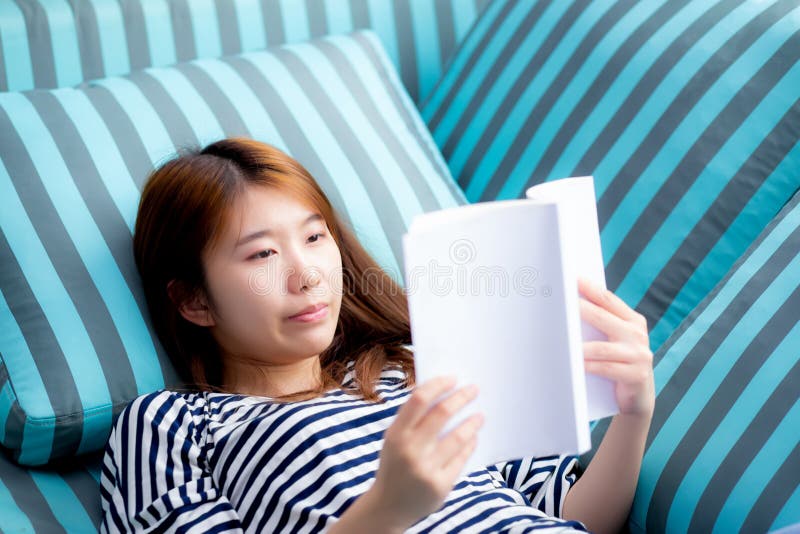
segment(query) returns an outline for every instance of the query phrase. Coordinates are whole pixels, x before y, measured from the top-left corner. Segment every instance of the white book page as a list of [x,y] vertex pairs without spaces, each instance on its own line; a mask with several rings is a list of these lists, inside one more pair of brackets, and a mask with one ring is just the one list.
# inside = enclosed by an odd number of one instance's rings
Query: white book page
[[[568,255],[572,257],[575,264],[575,274],[606,289],[604,267],[596,208],[596,201],[593,176],[560,179],[536,185],[526,190],[526,197],[537,201],[558,202],[565,218],[564,231],[564,246],[569,248]],[[619,410],[614,391],[614,381],[603,377],[586,372],[587,407],[590,421],[616,414]],[[584,341],[607,340],[607,336],[588,322],[581,320],[582,337]],[[576,284],[574,291],[578,291]]]
[[480,395],[451,419],[443,432],[447,432],[470,415],[479,411],[486,416],[477,445],[461,474],[497,462],[525,456],[543,456],[558,453],[579,454],[591,447],[586,405],[585,382],[575,368],[575,361],[582,362],[579,323],[569,319],[579,317],[577,295],[567,295],[564,277],[558,228],[559,208],[555,204],[514,200],[475,204],[418,216],[403,239],[406,290],[408,294],[416,375],[419,384],[439,375],[455,375],[459,386],[472,383],[479,384]]

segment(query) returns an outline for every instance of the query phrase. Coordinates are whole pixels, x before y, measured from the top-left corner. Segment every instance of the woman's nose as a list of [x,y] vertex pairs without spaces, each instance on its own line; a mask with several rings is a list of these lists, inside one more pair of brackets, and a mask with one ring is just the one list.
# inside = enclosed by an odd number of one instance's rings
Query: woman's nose
[[312,290],[318,286],[322,279],[322,274],[320,270],[300,254],[295,256],[295,260],[289,268],[289,275],[287,281],[289,292],[300,292]]

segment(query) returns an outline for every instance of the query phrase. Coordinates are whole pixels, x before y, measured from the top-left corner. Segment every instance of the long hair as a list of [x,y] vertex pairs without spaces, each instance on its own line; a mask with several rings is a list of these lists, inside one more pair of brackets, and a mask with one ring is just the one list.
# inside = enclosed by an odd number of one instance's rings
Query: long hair
[[[227,138],[201,148],[182,149],[176,157],[164,163],[149,175],[141,194],[133,239],[134,255],[154,328],[185,386],[191,389],[226,392],[222,379],[223,356],[209,329],[186,320],[180,313],[180,304],[198,295],[210,296],[202,262],[203,252],[216,244],[237,198],[249,184],[276,188],[313,207],[322,215],[341,253],[343,278],[340,314],[332,342],[320,355],[322,382],[319,387],[275,398],[288,401],[313,398],[334,387],[340,387],[351,361],[354,381],[353,390],[372,402],[379,400],[375,386],[382,370],[388,366],[399,368],[405,374],[404,385],[412,385],[415,380],[412,354],[404,345],[411,343],[407,298],[404,292],[365,250],[351,229],[344,224],[311,174],[297,161],[274,146],[247,138]],[[171,298],[166,287],[172,279],[174,291]]]

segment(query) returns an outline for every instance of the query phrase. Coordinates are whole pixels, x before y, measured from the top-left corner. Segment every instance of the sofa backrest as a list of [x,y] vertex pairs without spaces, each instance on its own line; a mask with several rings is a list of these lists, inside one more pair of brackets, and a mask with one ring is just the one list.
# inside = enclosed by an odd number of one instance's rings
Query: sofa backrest
[[425,97],[440,76],[450,56],[488,0],[424,0],[420,1],[368,0],[319,1],[283,0],[124,0],[111,2],[102,0],[8,0],[0,3],[0,91],[73,86],[86,80],[124,74],[151,66],[163,66],[194,59],[234,54],[330,34],[346,33],[361,28],[370,28],[378,34],[414,102]]
[[654,351],[721,278],[800,185],[800,6],[796,0],[741,1],[676,0],[643,2],[603,0],[553,1],[497,0],[489,4],[453,58],[450,68],[419,109],[456,179],[471,202],[518,198],[533,184],[568,176],[594,175],[607,286],[647,317]]

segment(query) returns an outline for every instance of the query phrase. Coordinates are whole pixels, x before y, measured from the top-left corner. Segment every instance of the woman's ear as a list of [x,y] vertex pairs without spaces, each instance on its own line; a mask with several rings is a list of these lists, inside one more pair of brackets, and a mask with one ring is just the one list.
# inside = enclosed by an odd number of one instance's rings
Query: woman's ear
[[212,315],[206,299],[202,293],[193,295],[187,295],[182,284],[172,279],[167,285],[167,291],[169,296],[173,303],[177,306],[180,313],[186,320],[199,326],[208,327],[215,326],[215,322]]

